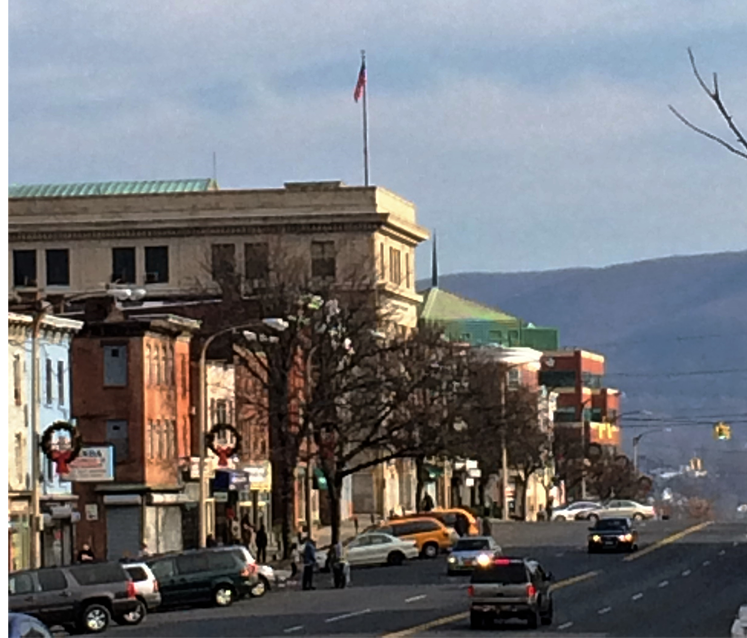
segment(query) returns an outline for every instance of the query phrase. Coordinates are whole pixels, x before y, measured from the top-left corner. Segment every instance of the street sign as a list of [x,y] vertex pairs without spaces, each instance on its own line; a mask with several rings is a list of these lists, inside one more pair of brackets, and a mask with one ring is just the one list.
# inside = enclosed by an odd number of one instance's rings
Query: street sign
[[76,459],[68,464],[69,472],[62,477],[66,480],[77,482],[105,482],[114,480],[114,454],[112,446],[84,446]]

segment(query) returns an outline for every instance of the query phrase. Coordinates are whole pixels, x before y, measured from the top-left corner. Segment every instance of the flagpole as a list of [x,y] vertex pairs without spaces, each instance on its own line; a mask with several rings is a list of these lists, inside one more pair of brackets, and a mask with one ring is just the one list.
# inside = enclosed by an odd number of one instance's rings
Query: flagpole
[[369,165],[368,142],[368,132],[367,101],[368,87],[367,70],[365,66],[365,50],[361,50],[362,64],[366,74],[366,81],[363,90],[363,143],[364,165],[364,183],[367,188],[369,185]]

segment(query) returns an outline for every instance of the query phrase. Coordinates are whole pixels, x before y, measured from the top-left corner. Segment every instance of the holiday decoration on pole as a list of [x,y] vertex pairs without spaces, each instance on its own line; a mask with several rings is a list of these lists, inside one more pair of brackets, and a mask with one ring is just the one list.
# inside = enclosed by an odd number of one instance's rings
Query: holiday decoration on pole
[[82,438],[77,429],[71,424],[65,421],[56,421],[45,430],[40,441],[40,446],[46,457],[55,463],[57,474],[63,476],[69,474],[69,464],[77,458],[81,450],[82,444]]
[[206,443],[208,448],[218,456],[218,465],[225,468],[228,464],[228,458],[240,452],[241,446],[241,436],[235,427],[229,424],[215,424],[209,431],[206,436]]

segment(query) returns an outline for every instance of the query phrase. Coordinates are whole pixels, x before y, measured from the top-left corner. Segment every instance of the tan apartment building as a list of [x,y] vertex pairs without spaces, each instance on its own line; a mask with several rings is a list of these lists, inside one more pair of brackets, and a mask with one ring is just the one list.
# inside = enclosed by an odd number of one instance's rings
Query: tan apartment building
[[9,199],[9,290],[16,295],[39,291],[48,297],[69,297],[102,291],[111,284],[144,286],[149,299],[218,292],[218,276],[228,271],[240,280],[243,291],[249,296],[266,284],[271,271],[292,262],[294,268],[305,269],[309,278],[342,283],[362,275],[373,277],[378,284],[381,304],[396,310],[396,324],[414,328],[421,297],[415,293],[415,247],[430,236],[417,222],[415,205],[385,188],[348,186],[340,182],[287,183],[279,189],[218,190],[213,180],[178,180],[171,182],[125,182],[102,184],[12,186]]

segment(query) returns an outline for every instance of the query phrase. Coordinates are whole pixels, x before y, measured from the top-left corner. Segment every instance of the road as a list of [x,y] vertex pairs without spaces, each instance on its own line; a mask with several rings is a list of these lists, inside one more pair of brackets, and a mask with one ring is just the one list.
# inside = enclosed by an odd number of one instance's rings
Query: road
[[[496,524],[493,533],[507,555],[533,556],[555,575],[555,622],[533,634],[519,625],[495,628],[503,635],[624,636],[658,637],[727,636],[738,606],[747,602],[747,525],[719,523],[696,526],[692,523],[655,521],[641,524],[640,552],[630,555],[587,555],[585,547],[586,529],[583,523],[547,524]],[[260,599],[242,601],[227,609],[194,609],[153,614],[140,627],[115,627],[112,636],[196,637],[207,636],[385,636],[392,638],[415,636],[437,636],[447,638],[476,633],[468,630],[466,577],[447,577],[444,558],[430,561],[418,560],[400,567],[361,568],[353,570],[353,585],[345,590],[331,590],[327,574],[318,579],[319,590],[306,592],[289,589],[271,593]]]

